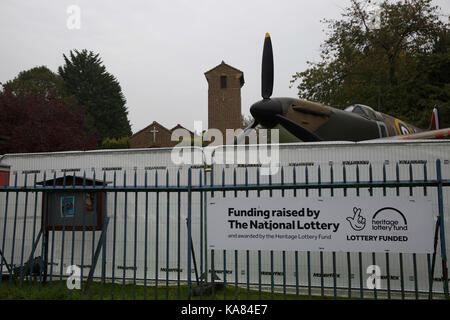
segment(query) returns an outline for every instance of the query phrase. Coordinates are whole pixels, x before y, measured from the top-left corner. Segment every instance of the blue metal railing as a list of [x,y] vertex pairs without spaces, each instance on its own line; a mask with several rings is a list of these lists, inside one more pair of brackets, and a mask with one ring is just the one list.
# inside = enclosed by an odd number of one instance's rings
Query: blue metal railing
[[[79,265],[82,285],[93,278],[101,280],[101,297],[129,298],[128,286],[132,286],[132,298],[138,298],[137,290],[142,286],[145,299],[149,297],[149,287],[153,287],[152,299],[171,298],[171,288],[175,287],[175,298],[191,298],[195,293],[193,287],[200,286],[200,299],[217,295],[216,276],[220,274],[223,287],[233,289],[223,291],[223,298],[262,298],[266,291],[272,299],[279,293],[285,299],[290,296],[355,297],[356,291],[359,298],[427,298],[442,297],[448,299],[447,251],[445,239],[444,188],[450,186],[450,180],[442,179],[441,160],[436,160],[436,179],[429,179],[429,169],[424,162],[422,179],[415,179],[412,163],[408,167],[408,177],[401,179],[399,163],[395,164],[395,178],[388,179],[386,162],[378,173],[382,180],[374,180],[375,170],[370,163],[367,167],[367,179],[362,179],[360,165],[355,166],[355,181],[348,181],[349,166],[342,165],[342,181],[336,178],[337,169],[331,164],[328,169],[320,165],[315,168],[315,181],[311,178],[314,168],[306,165],[303,172],[304,181],[300,182],[298,168],[294,167],[288,180],[288,166],[280,169],[279,183],[270,175],[263,184],[259,168],[230,168],[215,166],[198,169],[177,169],[175,173],[165,169],[163,184],[157,169],[153,173],[153,185],[148,169],[140,177],[136,170],[131,177],[123,170],[123,185],[117,185],[119,178],[117,171],[112,171],[112,186],[108,184],[105,170],[101,182],[98,186],[93,171],[93,185],[88,185],[85,171],[82,177],[82,184],[66,183],[69,178],[64,171],[62,186],[57,184],[56,171],[48,181],[45,170],[42,175],[43,185],[37,185],[38,175],[34,173],[32,186],[28,184],[28,173],[23,174],[23,185],[18,185],[19,174],[14,172],[13,185],[0,187],[0,224],[1,238],[0,286],[23,283],[28,276],[31,288],[33,270],[25,267],[31,260],[33,254],[26,260],[29,253],[40,252],[45,264],[45,273],[39,273],[39,287],[46,283],[51,287],[57,278],[61,290],[65,290],[63,283],[66,278],[64,265]],[[398,197],[404,189],[412,196],[421,189],[422,195],[436,193],[437,218],[435,240],[436,253],[426,255],[395,253],[305,252],[231,250],[207,250],[207,221],[206,202],[208,197],[221,196],[234,199],[242,192],[247,197],[254,193],[259,197],[266,192],[270,198],[277,191],[284,197],[290,192],[294,197],[309,196],[316,190],[319,197],[327,191],[333,198],[340,189],[344,198],[352,191],[359,197],[363,189],[373,196],[375,190],[381,190],[384,197],[391,188]],[[110,224],[105,231],[88,228],[86,205],[83,207],[82,228],[76,231],[74,218],[72,225],[67,224],[65,215],[62,216],[62,229],[58,229],[54,220],[48,225],[46,213],[50,205],[48,195],[64,193],[84,194],[88,192],[105,194],[102,226]],[[383,260],[386,271],[384,288],[370,290],[364,287],[363,264],[368,261],[375,265]],[[391,269],[398,264],[400,288],[393,288],[394,276]],[[428,290],[419,284],[419,277],[428,279]],[[42,229],[42,239],[36,243],[39,225]],[[119,297],[114,285],[120,283],[122,293]],[[238,183],[238,169],[244,169],[241,176],[242,183]],[[111,284],[111,292],[103,292],[107,282]],[[212,291],[208,292],[204,282],[212,283]],[[442,281],[442,289],[435,287],[436,280]],[[324,278],[331,268],[331,282]],[[186,229],[180,222],[186,216]],[[346,265],[338,274],[339,265]],[[87,278],[84,269],[91,269]],[[405,270],[412,271],[408,279]],[[96,196],[93,207],[98,208]],[[197,277],[193,285],[193,271]],[[439,259],[442,265],[436,270]],[[406,282],[413,282],[412,289]],[[291,271],[294,279],[287,276]],[[329,179],[323,177],[328,171]],[[251,296],[254,289],[257,296]],[[199,260],[195,261],[195,251]],[[181,285],[186,284],[186,292]],[[99,258],[100,266],[96,267]],[[424,265],[427,271],[423,274]]]

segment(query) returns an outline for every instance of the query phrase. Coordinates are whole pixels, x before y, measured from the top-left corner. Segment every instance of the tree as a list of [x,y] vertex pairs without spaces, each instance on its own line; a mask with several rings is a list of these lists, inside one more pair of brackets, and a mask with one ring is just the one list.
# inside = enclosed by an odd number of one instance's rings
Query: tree
[[86,150],[96,148],[96,136],[87,135],[84,130],[85,117],[83,108],[79,107],[75,108],[69,108],[65,102],[59,98],[48,98],[42,95],[30,94],[25,95],[21,94],[16,96],[9,91],[0,92],[0,136],[4,138],[0,144],[0,154],[11,153],[40,152],[47,152],[71,150]]
[[[389,1],[351,0],[350,8],[346,8],[340,20],[323,20],[328,24],[329,36],[321,47],[321,61],[317,63],[308,62],[309,69],[294,74],[291,84],[298,82],[299,97],[317,101],[343,108],[354,103],[367,104],[379,110],[401,118],[422,127],[427,126],[432,109],[436,104],[441,108],[444,114],[448,114],[449,103],[448,88],[450,78],[448,72],[439,72],[440,68],[447,66],[450,60],[448,36],[449,24],[440,20],[439,8],[431,4],[432,0],[406,0],[395,2]],[[450,118],[446,117],[443,121],[449,123]]]
[[76,99],[65,90],[63,79],[57,74],[53,72],[45,66],[39,66],[21,72],[12,80],[7,81],[3,86],[3,90],[11,93],[16,96],[23,95],[42,95],[48,99],[55,97],[63,99],[66,103],[71,104],[76,103]]
[[65,62],[64,66],[58,68],[58,72],[64,81],[65,89],[76,97],[79,103],[87,107],[88,116],[90,120],[90,129],[94,129],[98,136],[100,142],[107,138],[120,138],[132,135],[131,128],[127,115],[126,101],[118,81],[112,74],[108,73],[99,56],[91,51],[83,50],[80,52],[75,50],[70,52],[69,57],[63,55]]

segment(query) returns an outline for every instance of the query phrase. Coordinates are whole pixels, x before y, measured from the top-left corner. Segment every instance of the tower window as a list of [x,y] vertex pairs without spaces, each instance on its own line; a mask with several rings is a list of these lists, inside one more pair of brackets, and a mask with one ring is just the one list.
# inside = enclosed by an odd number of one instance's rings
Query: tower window
[[227,76],[222,76],[221,75],[220,80],[221,89],[223,89],[227,88]]

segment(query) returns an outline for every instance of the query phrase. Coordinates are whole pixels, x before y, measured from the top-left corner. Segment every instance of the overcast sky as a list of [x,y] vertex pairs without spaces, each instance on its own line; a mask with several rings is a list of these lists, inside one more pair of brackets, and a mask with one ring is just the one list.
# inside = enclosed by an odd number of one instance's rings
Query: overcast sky
[[[251,104],[260,99],[260,80],[262,48],[265,32],[270,32],[274,49],[275,73],[274,96],[296,96],[296,88],[289,89],[289,82],[293,74],[306,68],[306,61],[319,61],[320,45],[326,37],[325,25],[319,21],[324,18],[338,18],[350,0],[280,0],[276,1],[246,0],[150,0],[107,1],[103,0],[69,1],[53,0],[0,0],[0,83],[15,78],[20,71],[43,65],[56,72],[58,67],[63,64],[63,54],[67,54],[71,49],[87,49],[99,53],[108,71],[119,80],[126,99],[133,132],[140,130],[155,120],[170,128],[178,123],[192,130],[194,120],[202,120],[206,129],[207,123],[207,82],[203,73],[219,64],[222,60],[244,72],[245,84],[242,89],[242,113],[248,115]],[[66,24],[70,14],[66,11],[71,4],[80,7],[81,29],[69,29]],[[450,0],[434,0],[435,4],[441,7],[444,14],[450,14]]]

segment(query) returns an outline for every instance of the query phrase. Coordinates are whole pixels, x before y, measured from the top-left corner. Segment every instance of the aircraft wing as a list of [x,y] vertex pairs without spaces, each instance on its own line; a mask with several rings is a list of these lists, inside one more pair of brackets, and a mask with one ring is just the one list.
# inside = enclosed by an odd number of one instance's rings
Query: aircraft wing
[[444,128],[446,129],[442,129],[427,131],[422,132],[406,135],[401,135],[384,138],[382,139],[397,140],[406,140],[427,139],[450,139],[450,128]]

